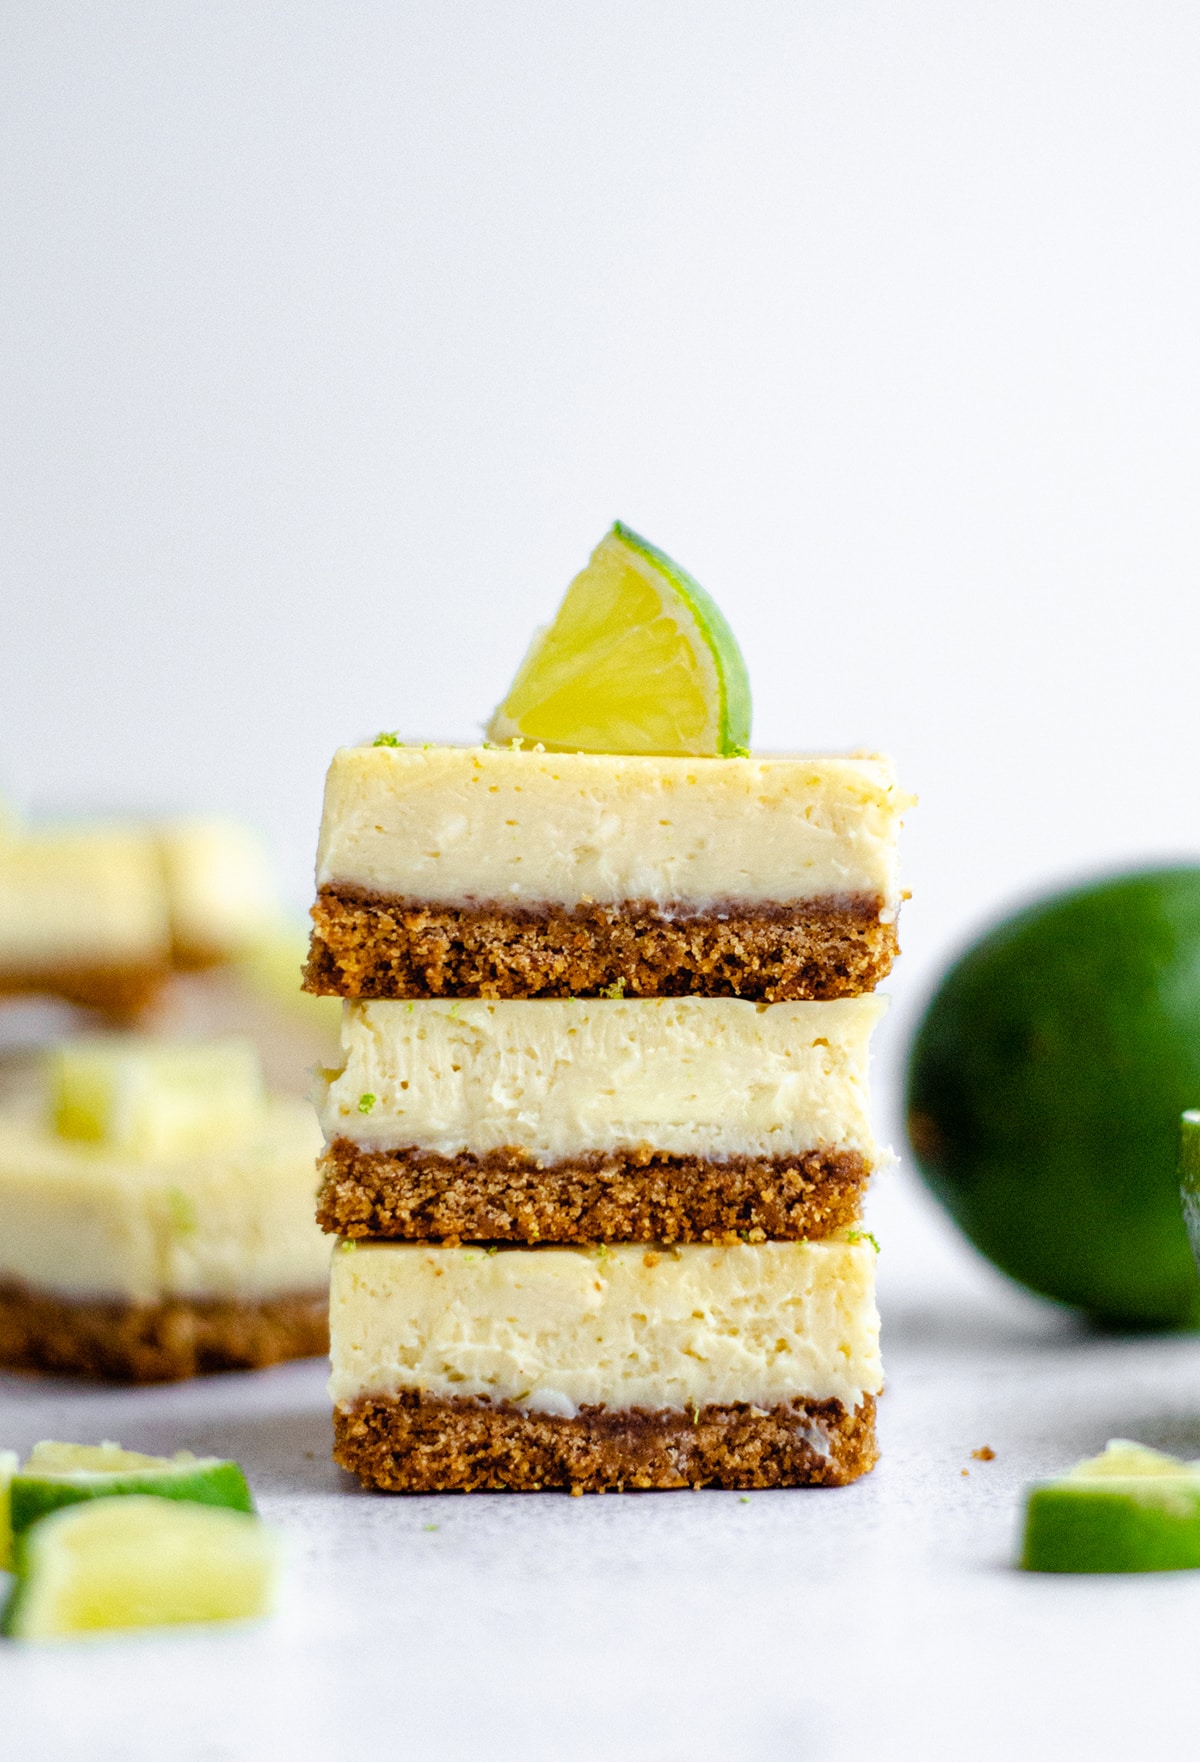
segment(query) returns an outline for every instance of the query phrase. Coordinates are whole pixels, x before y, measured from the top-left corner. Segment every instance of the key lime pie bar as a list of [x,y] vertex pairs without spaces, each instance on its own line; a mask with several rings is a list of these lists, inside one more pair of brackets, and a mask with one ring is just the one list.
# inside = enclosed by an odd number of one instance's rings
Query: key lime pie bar
[[116,1038],[68,1042],[51,1055],[47,1097],[0,1110],[0,1364],[143,1382],[182,1378],[202,1371],[257,1366],[324,1351],[327,1340],[328,1243],[311,1218],[319,1134],[304,1101],[267,1098],[253,1046],[239,1041],[191,1045]]
[[317,1097],[326,1138],[319,1219],[343,1240],[333,1256],[331,1322],[336,1459],[372,1487],[407,1490],[833,1485],[851,1480],[875,1462],[874,1405],[881,1386],[872,1240],[855,1226],[876,1153],[867,1117],[867,1045],[882,1005],[869,994],[896,953],[896,838],[906,798],[884,759],[750,757],[748,690],[740,654],[715,605],[671,560],[619,525],[605,539],[532,649],[489,732],[506,745],[406,747],[393,734],[336,755],[327,785],[307,986],[345,997],[341,1064],[325,1074]]
[[338,1459],[372,1485],[398,1492],[505,1486],[513,1489],[844,1484],[875,1461],[874,1404],[882,1379],[873,1291],[874,1250],[865,1239],[651,1249],[640,1246],[484,1250],[382,1243],[345,1244],[332,1263],[333,1393]]
[[834,1002],[758,1006],[736,998],[355,1002],[345,1005],[343,1065],[324,1084],[320,1111],[327,1142],[319,1217],[325,1228],[355,1237],[541,1242],[651,1242],[803,1239],[857,1222],[868,1176],[877,1159],[867,1113],[867,1038],[884,1005],[866,995]]
[[871,989],[888,972],[896,951],[896,840],[907,799],[884,758],[689,757],[375,745],[341,750],[329,770],[320,843],[309,990],[358,997],[473,996],[511,998],[599,995],[616,985],[629,995],[733,996],[766,1001],[837,998]]
[[134,1015],[148,1003],[173,971],[211,966],[236,958],[276,923],[279,911],[265,854],[252,834],[237,824],[216,820],[185,820],[160,824],[134,822],[27,828],[6,822],[0,830],[0,994],[46,993],[120,1017]]

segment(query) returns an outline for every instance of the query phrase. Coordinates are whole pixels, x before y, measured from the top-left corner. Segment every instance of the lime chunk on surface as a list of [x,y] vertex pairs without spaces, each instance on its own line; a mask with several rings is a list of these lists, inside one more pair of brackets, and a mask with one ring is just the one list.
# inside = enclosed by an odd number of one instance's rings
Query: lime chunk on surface
[[618,522],[595,549],[585,569],[573,580],[552,624],[537,633],[507,696],[489,723],[488,738],[499,743],[518,738],[560,750],[632,754],[728,756],[748,750],[752,704],[745,665],[733,633],[710,596],[664,553]]
[[119,1495],[156,1495],[160,1498],[251,1512],[255,1509],[244,1473],[236,1462],[215,1458],[198,1458],[185,1451],[169,1459],[128,1451],[111,1442],[95,1446],[45,1441],[35,1446],[24,1466],[14,1474],[11,1485],[11,1525],[17,1535],[49,1513],[67,1505]]
[[15,1452],[4,1450],[0,1452],[0,1570],[8,1570],[11,1564],[12,1542],[12,1528],[10,1514],[10,1491],[11,1481],[18,1468],[19,1458]]
[[146,1158],[193,1155],[228,1146],[252,1131],[265,1112],[266,1093],[259,1052],[251,1040],[238,1036],[196,1043],[157,1041],[139,1035],[116,1035],[67,1041],[53,1051],[50,1062],[51,1111],[56,1131],[62,1137]]
[[1103,1454],[1078,1464],[1060,1479],[1035,1485],[1027,1493],[1021,1566],[1031,1571],[1077,1573],[1122,1573],[1200,1568],[1200,1469],[1195,1465],[1124,1440],[1112,1440]]
[[250,1514],[147,1496],[102,1499],[51,1513],[15,1539],[17,1582],[4,1614],[3,1632],[15,1638],[54,1639],[112,1630],[253,1618],[268,1613],[274,1601],[279,1559],[276,1536]]

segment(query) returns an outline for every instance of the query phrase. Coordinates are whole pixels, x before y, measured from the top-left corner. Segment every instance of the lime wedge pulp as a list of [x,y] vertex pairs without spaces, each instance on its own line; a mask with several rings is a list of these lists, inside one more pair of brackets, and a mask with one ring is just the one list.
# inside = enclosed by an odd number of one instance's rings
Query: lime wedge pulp
[[594,550],[587,566],[571,583],[552,624],[536,635],[505,700],[492,717],[487,736],[498,744],[516,738],[557,750],[631,754],[732,756],[748,750],[752,710],[746,666],[731,630],[710,596],[664,553],[618,522]]
[[251,1514],[138,1495],[125,1498],[106,1498],[52,1512],[15,1539],[17,1582],[3,1617],[3,1632],[18,1639],[56,1639],[110,1630],[253,1618],[270,1612],[278,1573],[278,1547],[275,1535]]
[[1100,1456],[1081,1463],[1059,1479],[1035,1485],[1027,1493],[1021,1565],[1027,1570],[1074,1573],[1119,1573],[1200,1568],[1200,1466],[1124,1440],[1112,1440]]
[[24,1466],[13,1475],[10,1491],[12,1532],[17,1536],[49,1513],[67,1505],[118,1495],[155,1495],[159,1498],[253,1512],[254,1506],[244,1474],[236,1462],[214,1458],[198,1458],[184,1451],[169,1459],[128,1451],[113,1443],[91,1446],[44,1441],[35,1446]]

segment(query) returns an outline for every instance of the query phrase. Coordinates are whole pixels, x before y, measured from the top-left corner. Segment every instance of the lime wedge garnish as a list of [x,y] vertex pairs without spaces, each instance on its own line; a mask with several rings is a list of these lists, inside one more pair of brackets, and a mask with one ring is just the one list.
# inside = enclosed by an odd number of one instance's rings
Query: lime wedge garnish
[[744,662],[730,627],[709,595],[670,558],[618,522],[595,549],[586,568],[573,580],[552,624],[537,633],[507,696],[489,723],[488,738],[499,743],[518,737],[553,749],[627,754],[732,755],[748,749],[751,717],[750,689]]
[[36,1445],[23,1467],[13,1475],[10,1492],[12,1530],[16,1536],[49,1513],[67,1505],[118,1495],[143,1495],[252,1512],[254,1505],[244,1474],[236,1462],[215,1458],[198,1458],[185,1451],[168,1458],[140,1454],[111,1443],[92,1446],[46,1441]]
[[12,1534],[10,1515],[10,1490],[11,1480],[17,1471],[19,1458],[15,1452],[5,1450],[0,1452],[0,1570],[8,1570],[11,1564]]
[[103,1499],[51,1513],[15,1539],[17,1582],[3,1617],[3,1632],[19,1639],[54,1639],[110,1630],[250,1618],[266,1614],[272,1606],[278,1570],[278,1545],[272,1532],[250,1514],[147,1496]]
[[1200,1568],[1200,1467],[1126,1440],[1112,1440],[1102,1455],[1081,1463],[1059,1479],[1035,1485],[1027,1493],[1021,1566],[1032,1571],[1078,1573],[1119,1573]]

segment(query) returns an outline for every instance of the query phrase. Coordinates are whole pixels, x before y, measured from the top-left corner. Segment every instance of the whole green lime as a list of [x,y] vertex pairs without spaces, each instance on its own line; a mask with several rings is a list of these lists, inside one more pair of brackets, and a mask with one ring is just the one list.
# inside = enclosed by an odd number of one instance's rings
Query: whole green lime
[[1200,866],[1181,866],[1134,873],[1056,895],[1015,915],[988,933],[950,970],[928,1007],[911,1050],[908,1080],[909,1134],[919,1167],[928,1184],[974,1244],[1001,1269],[1032,1289],[1121,1325],[1200,1325],[1200,1285],[1181,1214],[1177,1168],[1180,1113],[1200,1104]]

